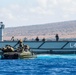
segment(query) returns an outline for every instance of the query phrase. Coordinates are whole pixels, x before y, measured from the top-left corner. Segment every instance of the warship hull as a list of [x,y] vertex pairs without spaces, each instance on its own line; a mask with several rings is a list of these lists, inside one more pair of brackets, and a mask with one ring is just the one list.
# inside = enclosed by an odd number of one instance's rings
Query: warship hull
[[[35,41],[23,41],[24,45],[28,45],[30,48],[31,52],[38,54],[76,54],[76,41],[37,41],[39,42]],[[12,47],[18,42],[16,41],[3,41],[1,42],[0,43],[0,48],[4,47],[6,45],[11,45]]]

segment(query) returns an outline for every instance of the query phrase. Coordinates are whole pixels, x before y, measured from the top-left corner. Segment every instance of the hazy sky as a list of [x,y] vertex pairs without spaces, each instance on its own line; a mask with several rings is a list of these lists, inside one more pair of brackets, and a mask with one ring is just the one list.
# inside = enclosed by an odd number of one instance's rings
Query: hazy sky
[[76,20],[76,0],[0,0],[0,21],[4,21],[3,22],[6,26],[7,27],[22,26],[30,25],[41,24],[48,23],[57,22],[71,20]]

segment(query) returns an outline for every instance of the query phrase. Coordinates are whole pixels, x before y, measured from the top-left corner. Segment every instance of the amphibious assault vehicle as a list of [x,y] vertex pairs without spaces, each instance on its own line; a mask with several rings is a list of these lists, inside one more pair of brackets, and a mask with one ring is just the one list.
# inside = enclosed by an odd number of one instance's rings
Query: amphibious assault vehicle
[[[6,47],[0,48],[1,52],[0,51],[1,59],[23,59],[32,58],[36,58],[36,55],[31,51],[30,50],[29,46],[27,45],[25,45],[21,42],[23,41],[18,41],[18,43],[13,47],[9,45],[4,46]],[[15,49],[14,47],[17,45],[19,44],[19,46]]]

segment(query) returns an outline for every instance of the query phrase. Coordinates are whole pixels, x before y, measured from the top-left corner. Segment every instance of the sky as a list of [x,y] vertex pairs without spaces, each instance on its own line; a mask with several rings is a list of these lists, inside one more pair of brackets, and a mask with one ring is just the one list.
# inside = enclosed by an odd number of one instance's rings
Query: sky
[[11,27],[24,26],[40,24],[50,23],[59,22],[63,21],[76,20],[76,0],[0,0],[0,21],[2,21],[5,25],[5,27]]

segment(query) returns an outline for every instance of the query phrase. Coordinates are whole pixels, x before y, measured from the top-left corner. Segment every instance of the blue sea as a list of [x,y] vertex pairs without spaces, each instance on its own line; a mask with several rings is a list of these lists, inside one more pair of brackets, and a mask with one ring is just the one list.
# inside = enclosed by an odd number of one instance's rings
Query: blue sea
[[76,55],[37,55],[37,58],[31,59],[25,59],[11,60],[0,60],[0,75],[76,75]]

